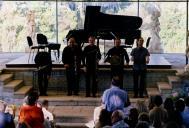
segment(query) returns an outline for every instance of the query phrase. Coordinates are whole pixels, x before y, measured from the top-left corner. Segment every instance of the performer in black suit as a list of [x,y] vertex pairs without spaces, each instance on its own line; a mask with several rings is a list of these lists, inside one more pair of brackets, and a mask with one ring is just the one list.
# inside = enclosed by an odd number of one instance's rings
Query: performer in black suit
[[97,75],[96,72],[97,74],[97,69],[98,63],[101,58],[101,55],[99,47],[95,45],[95,37],[91,36],[88,39],[89,45],[84,48],[83,55],[83,64],[85,69],[86,67],[86,97],[90,97],[91,89],[92,86],[92,96],[95,97],[96,97],[97,89],[97,83],[96,79]]
[[107,52],[105,62],[109,62],[111,65],[111,78],[113,78],[113,76],[118,76],[120,81],[119,86],[120,84],[120,88],[123,88],[123,80],[124,66],[124,62],[126,59],[126,65],[129,65],[129,58],[127,52],[124,48],[125,47],[120,46],[121,42],[121,40],[119,39],[115,39],[115,46],[112,48]]
[[82,51],[81,49],[76,43],[74,38],[72,37],[71,37],[68,42],[69,42],[69,45],[64,48],[62,56],[62,60],[64,64],[65,69],[66,67],[67,83],[67,91],[68,91],[67,95],[71,96],[73,92],[74,95],[80,95],[78,94],[79,92],[79,78],[80,74],[81,58]]
[[149,58],[150,54],[147,49],[143,47],[143,43],[144,41],[142,37],[137,40],[137,48],[134,48],[131,53],[131,60],[134,62],[133,67],[133,72],[134,88],[134,97],[137,98],[138,96],[138,91],[141,98],[143,98],[143,94],[145,90],[145,86],[146,82],[145,84],[146,75],[147,65],[145,65],[149,63]]
[[46,52],[38,52],[37,55],[36,55],[34,60],[38,68],[38,84],[39,88],[40,96],[47,96],[48,80],[50,78],[52,69],[52,64],[51,57],[50,53]]

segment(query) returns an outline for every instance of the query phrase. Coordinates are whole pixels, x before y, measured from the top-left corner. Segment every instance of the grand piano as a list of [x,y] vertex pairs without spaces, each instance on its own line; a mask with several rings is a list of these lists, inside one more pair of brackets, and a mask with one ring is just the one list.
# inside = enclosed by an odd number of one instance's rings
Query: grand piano
[[132,46],[134,42],[134,39],[136,39],[140,37],[141,35],[141,30],[139,30],[139,29],[142,24],[142,18],[135,16],[114,15],[109,14],[105,14],[101,12],[100,11],[101,6],[87,6],[86,9],[85,18],[84,29],[74,30],[70,30],[67,35],[66,38],[69,39],[70,37],[74,37],[79,45],[82,46],[83,43],[86,43],[89,36],[90,35],[94,35],[97,39],[97,46],[99,42],[99,39],[110,40],[117,38],[124,39],[125,39],[125,45],[129,45]]

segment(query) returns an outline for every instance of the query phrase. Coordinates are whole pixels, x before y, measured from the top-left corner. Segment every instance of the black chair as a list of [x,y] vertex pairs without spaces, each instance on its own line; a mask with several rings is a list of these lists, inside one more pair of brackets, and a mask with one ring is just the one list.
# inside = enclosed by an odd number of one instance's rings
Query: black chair
[[51,53],[51,50],[56,51],[57,51],[57,55],[56,57],[56,52],[54,52],[54,54],[56,58],[56,60],[58,60],[60,55],[60,49],[59,51],[61,44],[55,43],[49,43],[48,45],[49,53]]
[[151,37],[148,37],[146,43],[146,48],[150,47],[149,46],[150,41]]
[[57,51],[57,55],[56,57],[56,52],[54,52],[56,59],[57,60],[58,60],[60,55],[60,50],[59,52],[60,46],[62,44],[54,43],[49,43],[46,36],[43,34],[39,33],[38,35],[37,33],[37,41],[39,46],[44,47],[44,51],[47,47],[48,48],[48,52],[51,53],[51,50],[56,51]]
[[37,35],[37,41],[39,48],[39,49],[43,49],[45,52],[45,50],[48,46],[48,44],[47,37],[44,35],[40,33],[38,34]]
[[[33,54],[34,56],[34,52],[36,48],[39,52],[39,48],[41,47],[37,46],[33,46],[33,42],[31,37],[29,36],[27,36],[27,39],[28,45],[30,49],[28,61],[28,64],[31,56],[31,52],[33,49]],[[33,57],[32,55],[32,59],[33,61]]]

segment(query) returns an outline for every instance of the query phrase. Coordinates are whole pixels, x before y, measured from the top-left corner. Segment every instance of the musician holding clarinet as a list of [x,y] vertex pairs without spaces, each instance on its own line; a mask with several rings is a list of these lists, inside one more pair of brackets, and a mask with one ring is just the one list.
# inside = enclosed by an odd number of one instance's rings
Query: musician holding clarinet
[[101,58],[101,55],[99,47],[95,45],[95,38],[94,36],[90,36],[88,39],[88,41],[89,45],[88,45],[84,48],[83,55],[83,63],[86,74],[86,97],[90,97],[91,95],[91,90],[92,92],[92,97],[96,97],[97,89],[97,80],[96,82],[97,73],[96,75],[97,71],[98,63]]
[[62,54],[62,59],[65,69],[66,67],[67,84],[67,95],[70,96],[73,94],[74,95],[79,95],[79,79],[80,73],[81,59],[82,51],[80,47],[76,43],[75,38],[71,37],[70,39],[69,37],[68,44],[69,42],[68,46],[65,47]]

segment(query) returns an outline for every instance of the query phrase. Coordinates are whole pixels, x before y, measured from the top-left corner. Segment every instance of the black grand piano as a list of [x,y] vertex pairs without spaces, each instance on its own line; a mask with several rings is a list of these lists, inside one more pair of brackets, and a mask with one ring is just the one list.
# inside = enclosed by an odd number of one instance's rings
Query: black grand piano
[[141,36],[141,32],[139,29],[142,24],[142,18],[135,16],[129,16],[117,15],[105,14],[101,12],[100,11],[101,6],[87,6],[86,9],[85,18],[84,29],[74,30],[70,30],[67,35],[66,38],[69,39],[70,37],[74,37],[75,38],[77,43],[78,43],[81,47],[82,43],[86,43],[89,36],[89,35],[93,35],[98,39],[97,44],[98,46],[99,40],[99,39],[110,40],[117,38],[124,39],[125,39],[125,45],[131,45],[134,43],[134,39],[136,39],[140,37]]

